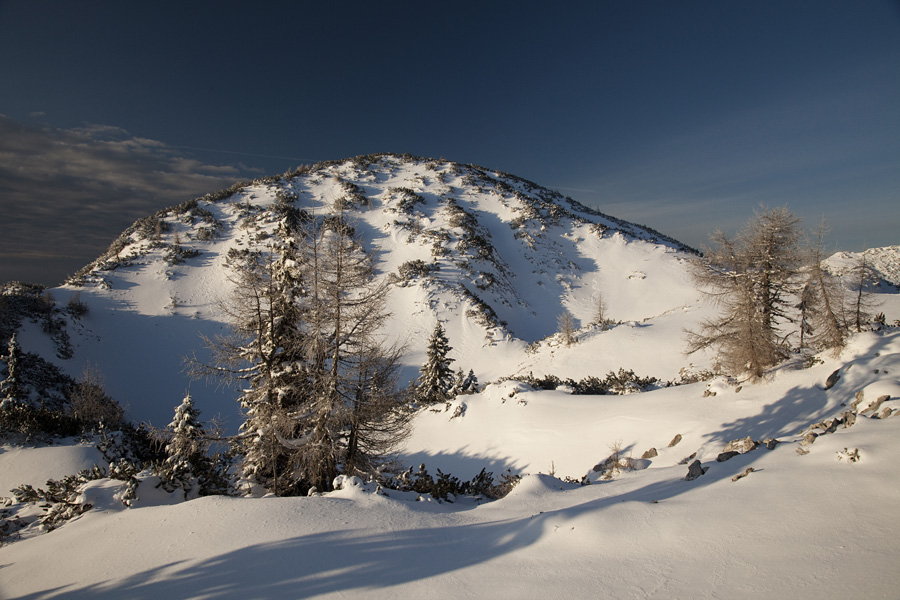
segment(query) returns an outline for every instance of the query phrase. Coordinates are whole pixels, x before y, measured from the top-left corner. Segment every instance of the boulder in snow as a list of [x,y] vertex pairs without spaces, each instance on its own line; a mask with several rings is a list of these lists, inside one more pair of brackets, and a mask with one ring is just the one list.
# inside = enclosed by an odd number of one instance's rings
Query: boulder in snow
[[749,435],[745,438],[738,439],[728,442],[723,450],[723,453],[727,453],[733,451],[742,454],[753,450],[758,446],[758,442],[754,441]]
[[837,382],[840,378],[840,370],[838,369],[831,373],[826,380],[824,388],[827,390],[832,388]]
[[724,462],[742,453],[734,451],[729,451],[723,452],[718,455],[716,459],[717,462]]
[[801,446],[808,446],[813,444],[818,436],[818,433],[810,432],[805,435],[803,439],[800,443]]
[[688,473],[685,478],[686,481],[691,481],[696,479],[704,474],[708,469],[708,467],[704,468],[699,460],[695,460],[688,466]]

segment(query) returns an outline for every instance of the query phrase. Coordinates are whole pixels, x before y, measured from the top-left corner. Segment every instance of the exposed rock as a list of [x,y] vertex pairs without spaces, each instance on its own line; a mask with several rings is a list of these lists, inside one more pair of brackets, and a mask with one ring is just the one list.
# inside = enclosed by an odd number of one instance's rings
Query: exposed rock
[[885,407],[881,414],[879,416],[880,419],[885,419],[889,417],[894,413],[893,409],[889,407]]
[[857,416],[856,412],[852,410],[848,410],[843,413],[842,412],[843,428],[848,428],[854,425],[856,421]]
[[748,467],[745,471],[732,477],[732,482],[735,482],[740,479],[747,476],[750,473],[755,471],[756,470],[752,467]]
[[641,459],[648,459],[653,458],[658,456],[658,452],[657,452],[656,448],[650,448],[650,449],[646,451],[642,454]]
[[708,397],[717,395],[716,391],[715,391],[708,388],[703,392],[703,397]]
[[832,388],[837,382],[840,378],[839,369],[832,372],[826,380],[824,389],[828,390]]
[[699,460],[695,460],[689,465],[688,472],[685,478],[686,481],[691,481],[696,479],[704,474],[709,469],[702,466]]
[[796,450],[797,454],[802,456],[803,455],[809,454],[810,451],[807,449],[802,447],[798,447]]
[[742,453],[735,451],[727,451],[719,454],[716,459],[717,462],[724,462]]
[[772,450],[780,443],[782,443],[780,441],[774,438],[767,438],[764,442],[765,445],[768,450]]
[[850,404],[851,410],[856,410],[858,406],[864,399],[864,390],[858,390],[855,395],[855,400]]
[[676,435],[671,441],[668,446],[669,447],[673,447],[679,443],[682,439],[682,435],[680,434],[676,434]]
[[805,435],[803,439],[800,443],[801,446],[805,446],[812,445],[815,441],[818,436],[819,435],[813,432],[810,432]]
[[829,434],[835,432],[838,427],[842,421],[837,418],[833,418],[827,425],[822,434]]
[[749,436],[748,437],[730,441],[723,450],[723,453],[734,451],[741,454],[754,450],[757,447],[758,443]]
[[681,465],[688,464],[689,461],[693,460],[696,456],[697,452],[695,452],[690,455],[680,460],[678,464]]
[[859,413],[861,414],[872,413],[874,414],[881,406],[884,402],[890,399],[890,395],[882,395],[877,398],[875,402]]

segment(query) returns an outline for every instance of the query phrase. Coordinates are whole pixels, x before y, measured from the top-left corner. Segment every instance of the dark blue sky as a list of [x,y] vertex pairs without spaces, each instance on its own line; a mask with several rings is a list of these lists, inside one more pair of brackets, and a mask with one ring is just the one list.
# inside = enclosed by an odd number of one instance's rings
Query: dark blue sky
[[787,206],[811,226],[828,217],[835,248],[854,250],[900,242],[900,1],[518,2],[432,4],[417,2],[127,2],[0,0],[0,272],[0,280],[22,279],[54,284],[96,256],[134,219],[237,179],[282,172],[300,164],[383,151],[445,158],[507,171],[560,191],[612,215],[643,223],[698,247],[716,227],[731,232],[749,219],[758,205]]

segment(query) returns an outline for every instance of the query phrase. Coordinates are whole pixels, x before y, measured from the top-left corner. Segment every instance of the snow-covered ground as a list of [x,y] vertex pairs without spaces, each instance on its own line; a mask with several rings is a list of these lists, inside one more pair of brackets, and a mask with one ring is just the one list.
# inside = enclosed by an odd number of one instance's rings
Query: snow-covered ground
[[[757,384],[720,379],[621,396],[571,395],[566,389],[536,391],[509,376],[601,377],[620,368],[676,382],[683,367],[707,368],[711,355],[684,356],[684,329],[695,327],[712,309],[689,281],[684,250],[641,229],[594,215],[556,220],[528,182],[448,164],[385,159],[376,167],[343,163],[292,181],[298,207],[333,203],[340,179],[361,187],[369,201],[355,223],[375,252],[383,278],[417,258],[439,268],[391,291],[389,336],[407,345],[404,376],[412,379],[425,358],[425,341],[439,318],[447,331],[455,367],[475,370],[484,391],[420,413],[398,461],[469,479],[481,470],[524,475],[509,496],[495,501],[464,497],[450,503],[353,481],[325,495],[301,498],[204,497],[184,502],[144,481],[131,508],[121,503],[122,482],[103,479],[86,484],[81,500],[94,508],[53,531],[0,546],[0,598],[347,598],[897,598],[900,585],[900,329],[856,334],[840,356],[824,355],[809,369],[799,357]],[[197,230],[211,222],[170,212],[157,247],[135,236],[114,255],[118,268],[94,268],[83,287],[65,286],[51,291],[60,305],[76,294],[90,310],[67,326],[75,356],[58,363],[76,377],[88,363],[103,371],[108,391],[127,408],[129,417],[164,426],[188,389],[207,420],[220,413],[232,432],[240,421],[235,390],[191,381],[184,372],[184,357],[206,353],[200,337],[225,331],[217,305],[230,291],[224,262],[228,252],[262,243],[273,225],[266,213],[280,187],[259,183],[228,202],[200,203],[221,225],[215,237],[201,240]],[[70,440],[40,448],[0,446],[0,496],[21,483],[35,485],[101,463],[103,458],[93,446]],[[26,323],[18,338],[23,350],[53,357],[57,351],[38,323]],[[849,411],[861,390],[857,421],[800,445],[811,427]],[[717,463],[727,442],[748,437],[781,441]],[[580,328],[570,347],[555,336],[557,315],[566,308]],[[900,294],[884,285],[877,295],[889,323],[900,317]],[[492,243],[490,261],[460,249],[460,242],[474,233]],[[475,230],[452,227],[450,199],[477,218]],[[606,331],[589,325],[601,296],[615,325]],[[174,243],[202,251],[177,265],[164,257]],[[617,448],[625,468],[610,474],[594,470]],[[497,323],[487,323],[460,286],[496,311]],[[412,213],[398,210],[401,186],[420,195]],[[692,482],[684,479],[693,460],[707,470]],[[891,397],[873,414],[863,410],[883,394]],[[829,390],[824,383],[835,370],[841,376]]]
[[[503,384],[466,398],[466,415],[451,420],[448,413],[423,413],[406,457],[466,475],[482,465],[529,473],[507,497],[490,503],[464,498],[455,503],[419,500],[415,493],[381,492],[362,484],[312,498],[204,498],[176,504],[159,490],[139,488],[139,502],[127,509],[110,497],[115,489],[89,489],[95,508],[55,531],[0,547],[1,579],[5,598],[421,597],[724,598],[892,598],[900,585],[897,557],[900,550],[900,413],[881,420],[860,416],[854,425],[817,438],[804,456],[797,452],[808,426],[840,415],[863,389],[862,409],[880,394],[900,392],[900,333],[859,335],[841,357],[809,369],[782,368],[769,382],[735,388],[715,382],[716,396],[704,396],[704,382],[629,396],[577,397],[558,392],[519,392],[510,399]],[[547,474],[580,478],[607,456],[618,439],[625,455],[637,458],[652,446],[659,454],[605,481],[593,474],[591,486],[566,483]],[[719,464],[715,459],[727,441],[748,436],[782,441],[771,451],[763,446]],[[11,452],[23,473],[58,475],[41,450],[5,450],[3,461]],[[681,460],[693,453],[709,470],[695,481],[684,481],[688,468]],[[77,445],[67,449],[89,467],[93,459]],[[842,377],[832,389],[823,390],[824,380],[838,368]],[[900,399],[894,394],[883,407],[900,410]],[[676,434],[683,435],[680,444],[667,447]],[[750,466],[754,471],[734,482]]]

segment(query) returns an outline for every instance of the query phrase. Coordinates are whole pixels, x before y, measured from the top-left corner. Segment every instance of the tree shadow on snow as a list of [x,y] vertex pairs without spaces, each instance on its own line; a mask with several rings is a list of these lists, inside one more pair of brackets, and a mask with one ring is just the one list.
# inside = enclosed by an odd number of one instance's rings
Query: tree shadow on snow
[[442,471],[464,480],[469,480],[477,475],[483,469],[494,474],[495,481],[502,474],[510,470],[515,473],[521,471],[520,465],[510,457],[484,456],[464,453],[465,447],[458,452],[449,453],[443,452],[431,453],[427,452],[403,453],[403,464],[407,467],[412,466],[415,472],[422,463],[432,476],[437,477],[437,465],[442,465]]
[[138,573],[117,582],[95,584],[75,589],[69,588],[46,591],[20,597],[26,599],[61,597],[103,599],[153,599],[171,597],[307,598],[329,593],[381,589],[458,570],[532,544],[541,536],[542,526],[538,521],[518,519],[481,524],[412,529],[393,532],[355,536],[350,532],[322,532],[273,543],[249,546],[192,564],[172,563]]

